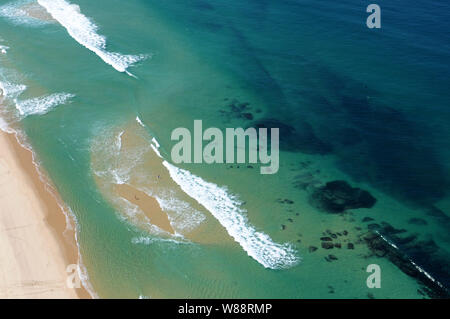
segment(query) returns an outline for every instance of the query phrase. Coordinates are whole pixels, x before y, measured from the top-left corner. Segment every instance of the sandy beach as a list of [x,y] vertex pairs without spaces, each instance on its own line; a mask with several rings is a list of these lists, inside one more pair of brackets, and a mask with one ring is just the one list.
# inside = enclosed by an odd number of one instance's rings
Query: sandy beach
[[[72,264],[77,264],[78,253],[73,230],[66,230],[66,218],[62,209],[58,203],[57,197],[50,192],[47,185],[41,180],[32,159],[32,153],[20,145],[13,134],[0,133],[0,298],[89,298],[90,296],[84,288],[69,288],[66,282],[69,275],[74,274],[66,272],[67,267]],[[69,282],[73,282],[69,276]]]

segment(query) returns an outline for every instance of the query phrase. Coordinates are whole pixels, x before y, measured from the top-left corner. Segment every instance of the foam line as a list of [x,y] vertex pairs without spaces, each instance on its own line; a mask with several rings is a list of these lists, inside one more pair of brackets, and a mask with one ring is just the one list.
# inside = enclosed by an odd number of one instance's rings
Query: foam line
[[62,93],[57,93],[37,98],[34,98],[22,101],[15,100],[17,110],[19,111],[20,115],[24,116],[33,115],[42,115],[47,113],[56,106],[67,103],[69,99],[74,97],[74,94]]
[[2,96],[11,99],[17,98],[21,93],[25,91],[27,87],[24,85],[11,83],[7,81],[0,81],[0,91],[1,89],[0,96]]
[[104,61],[118,71],[128,74],[130,76],[137,78],[127,70],[128,67],[137,62],[146,58],[146,55],[123,55],[119,53],[106,51],[106,39],[104,36],[97,33],[98,26],[87,17],[80,12],[80,8],[77,4],[72,4],[64,0],[38,0],[39,4],[46,9],[48,13],[66,29],[70,36],[83,46],[92,51]]
[[207,209],[220,223],[234,240],[239,243],[249,256],[253,258],[266,268],[275,269],[289,268],[297,264],[301,260],[296,254],[295,249],[289,244],[280,244],[273,242],[271,238],[266,234],[258,231],[250,224],[245,216],[247,212],[241,208],[241,203],[225,188],[206,181],[199,177],[192,174],[188,171],[177,167],[164,160],[163,164],[169,172],[172,179],[180,186],[183,191]]

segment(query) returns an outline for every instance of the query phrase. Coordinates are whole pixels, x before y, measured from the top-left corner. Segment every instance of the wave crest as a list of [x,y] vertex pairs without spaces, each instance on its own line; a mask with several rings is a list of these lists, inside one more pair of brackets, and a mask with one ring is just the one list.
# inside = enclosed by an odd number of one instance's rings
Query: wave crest
[[39,4],[46,9],[48,13],[66,29],[70,36],[83,46],[95,53],[106,63],[110,65],[119,72],[124,72],[132,76],[134,76],[126,70],[131,65],[148,57],[147,55],[125,55],[114,52],[110,52],[106,50],[106,37],[97,33],[98,26],[87,17],[80,12],[80,8],[77,4],[72,4],[64,0],[38,0]]
[[249,255],[266,268],[275,269],[289,268],[297,264],[301,260],[296,254],[295,249],[289,244],[280,244],[273,242],[271,238],[266,234],[258,231],[249,223],[246,217],[246,211],[241,208],[241,203],[225,188],[208,182],[184,169],[180,169],[164,160],[163,164],[168,170],[172,179],[180,186],[183,191],[207,209],[220,223],[227,231],[230,236],[234,238]]
[[55,107],[62,104],[66,104],[71,97],[72,99],[75,95],[67,93],[57,93],[41,97],[29,99],[22,101],[16,100],[16,107],[19,112],[21,116],[36,115],[42,115],[47,113]]

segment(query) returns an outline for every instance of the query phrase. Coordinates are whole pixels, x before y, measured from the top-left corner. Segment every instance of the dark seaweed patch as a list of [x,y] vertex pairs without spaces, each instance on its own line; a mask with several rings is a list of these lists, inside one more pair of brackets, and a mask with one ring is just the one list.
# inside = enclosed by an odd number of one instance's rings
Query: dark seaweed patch
[[351,187],[346,181],[334,181],[332,182],[328,182],[325,186],[317,188],[310,196],[310,203],[318,209],[331,213],[339,213],[348,209],[369,208],[373,207],[377,200],[367,191],[357,188]]
[[365,84],[340,74],[326,67],[309,63],[305,71],[311,73],[309,77],[315,80],[298,94],[298,98],[307,102],[301,104],[309,108],[301,115],[314,119],[314,128],[318,138],[331,146],[338,159],[339,167],[357,181],[364,181],[398,199],[422,206],[427,206],[442,198],[449,186],[444,168],[437,154],[431,127],[427,127],[424,121],[418,121],[420,114],[408,114],[395,105],[390,106],[382,103],[378,93]]
[[326,154],[332,152],[331,146],[321,141],[315,134],[311,125],[303,121],[298,121],[294,127],[279,120],[270,118],[257,121],[252,124],[252,127],[259,128],[267,128],[270,135],[271,128],[279,128],[279,135],[280,149],[285,151],[300,152],[308,154]]

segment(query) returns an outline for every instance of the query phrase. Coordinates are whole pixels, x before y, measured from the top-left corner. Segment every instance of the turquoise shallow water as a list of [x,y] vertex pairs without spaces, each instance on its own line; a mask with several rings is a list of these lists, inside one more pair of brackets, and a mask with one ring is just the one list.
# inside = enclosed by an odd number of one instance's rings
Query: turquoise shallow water
[[[365,28],[365,3],[321,1],[184,1],[159,1],[75,0],[76,7],[58,1],[2,1],[0,12],[0,44],[9,48],[0,57],[2,91],[6,91],[1,116],[9,125],[24,131],[37,156],[77,220],[80,249],[93,289],[100,297],[295,298],[423,298],[424,284],[411,276],[397,257],[412,261],[448,288],[449,235],[448,160],[449,113],[448,108],[449,42],[444,38],[448,27],[448,6],[434,1],[421,4],[379,2],[383,16],[381,31]],[[194,119],[202,119],[204,127],[281,127],[280,171],[273,175],[259,175],[258,165],[194,164],[170,165],[171,131],[178,127],[192,128]],[[349,209],[339,214],[318,209],[316,196],[328,182],[339,180],[369,192],[377,201],[372,208]],[[117,183],[126,183],[155,197],[171,219],[178,236],[170,236],[151,226],[136,207],[120,198],[112,189]],[[379,264],[382,270],[382,288],[370,290],[366,284],[368,264]],[[397,246],[393,253],[364,239],[369,229],[379,232]],[[153,138],[157,140],[166,165],[152,151]],[[323,249],[321,237],[331,237],[334,249]],[[235,107],[248,102],[245,112]],[[49,20],[48,10],[57,20]],[[64,8],[62,15],[55,8]]]

